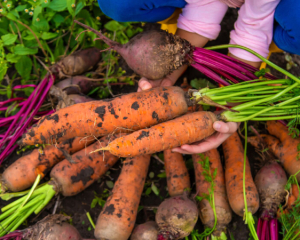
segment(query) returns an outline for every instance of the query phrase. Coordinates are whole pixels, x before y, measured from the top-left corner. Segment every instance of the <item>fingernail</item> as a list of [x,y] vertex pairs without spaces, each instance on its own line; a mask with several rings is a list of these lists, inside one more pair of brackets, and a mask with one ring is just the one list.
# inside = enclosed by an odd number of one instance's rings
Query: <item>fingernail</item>
[[221,128],[221,124],[217,123],[215,123],[214,126],[215,130],[219,130]]

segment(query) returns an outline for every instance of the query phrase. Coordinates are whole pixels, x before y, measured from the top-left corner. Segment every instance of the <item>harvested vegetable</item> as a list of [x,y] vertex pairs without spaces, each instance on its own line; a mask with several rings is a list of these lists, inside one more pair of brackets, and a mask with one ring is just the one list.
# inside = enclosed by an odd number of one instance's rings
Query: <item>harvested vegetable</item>
[[[266,127],[268,131],[272,136],[264,134],[260,135],[265,143],[267,148],[276,156],[281,163],[283,167],[287,172],[288,174],[293,175],[297,174],[296,177],[299,183],[300,181],[300,175],[298,172],[300,169],[300,161],[298,160],[300,156],[299,154],[300,138],[293,138],[289,134],[288,128],[283,125],[277,121],[267,121]],[[248,140],[252,145],[257,146],[259,140],[257,136],[253,136],[248,138]]]
[[72,54],[67,56],[62,59],[56,64],[53,67],[53,71],[58,74],[59,78],[61,78],[67,76],[72,76],[79,75],[90,70],[100,61],[101,56],[101,52],[99,49],[92,47],[94,48],[88,48],[83,50],[77,51]]
[[226,227],[230,222],[232,218],[232,212],[228,200],[226,193],[225,178],[223,168],[221,162],[220,156],[217,149],[213,149],[202,154],[192,154],[195,173],[196,191],[199,198],[199,203],[198,205],[200,218],[203,224],[207,228],[202,235],[207,236],[211,235],[211,239],[226,239]]
[[[257,78],[254,74],[258,69],[228,56],[205,49],[192,46],[187,40],[183,39],[176,35],[171,34],[161,30],[155,30],[145,31],[137,35],[124,45],[122,45],[109,39],[100,32],[76,20],[74,22],[98,35],[100,39],[104,41],[111,48],[118,52],[125,60],[131,69],[138,74],[150,80],[162,79],[173,71],[184,65],[188,64],[192,66],[214,80],[224,85],[229,85],[229,83],[221,78],[218,74],[233,82],[238,83],[237,79],[244,80],[251,80]],[[267,75],[272,79],[275,77]]]
[[255,183],[259,193],[260,201],[260,217],[258,223],[257,230],[257,234],[260,239],[267,239],[278,240],[278,223],[276,217],[279,206],[283,201],[285,196],[285,186],[287,182],[287,178],[285,173],[281,166],[277,162],[273,161],[274,162],[269,162],[264,165],[255,176]]
[[163,201],[159,206],[156,213],[156,222],[159,228],[158,240],[162,240],[181,239],[189,235],[192,231],[198,219],[198,215],[197,206],[194,201],[190,200],[187,196],[187,194],[183,194],[183,195],[171,197]]
[[151,156],[149,155],[141,155],[141,156],[125,159],[122,170],[115,184],[111,194],[101,212],[96,223],[95,234],[96,239],[101,240],[105,239],[114,240],[127,240],[129,237],[134,227],[138,210],[139,203],[146,179]]
[[[66,159],[55,165],[50,173],[51,179],[48,183],[36,187],[38,180],[29,192],[3,194],[1,197],[8,200],[12,197],[26,195],[2,208],[2,213],[0,216],[0,223],[3,227],[0,232],[0,236],[2,236],[9,232],[16,230],[19,225],[24,221],[33,213],[38,214],[49,202],[54,196],[60,193],[64,196],[72,196],[81,192],[105,174],[105,172],[117,162],[118,158],[106,152],[99,152],[90,154],[88,153],[106,144],[115,137],[106,136],[102,138],[95,143],[82,150],[75,153],[70,159]],[[40,176],[39,174],[37,180]]]
[[126,136],[115,139],[117,140],[112,141],[105,147],[99,150],[107,150],[114,155],[122,157],[135,156],[143,154],[151,154],[183,145],[199,141],[209,136],[214,133],[213,124],[217,119],[215,114],[211,112],[193,112],[169,121],[158,124],[147,129],[140,130]]
[[167,181],[168,192],[170,196],[182,195],[185,191],[190,191],[190,181],[188,171],[183,158],[182,154],[174,152],[174,154],[170,149],[164,151],[164,164],[166,173]]
[[98,86],[99,84],[99,82],[87,80],[87,78],[83,76],[73,76],[73,77],[62,80],[55,84],[55,86],[61,89],[67,93],[68,95],[71,94],[77,94],[81,93],[86,94],[94,87]]
[[157,240],[158,231],[158,227],[155,221],[148,221],[148,222],[141,224],[137,225],[131,235],[130,240]]
[[72,219],[67,216],[57,214],[55,215],[49,215],[34,225],[24,230],[20,230],[10,233],[5,236],[0,238],[2,240],[14,239],[19,240],[23,239],[26,240],[67,240],[65,239],[72,240],[83,240],[77,229],[73,226],[66,222]]
[[141,129],[168,120],[186,113],[188,108],[184,91],[178,87],[170,87],[166,88],[156,88],[136,93],[132,93],[111,99],[99,101],[94,101],[75,105],[61,109],[54,114],[43,118],[26,133],[20,141],[19,145],[31,145],[40,143],[52,143],[53,141],[60,142],[66,139],[76,136],[80,137],[87,136],[100,136],[109,134],[118,130],[129,130],[129,131]]
[[14,192],[22,191],[33,185],[37,175],[41,175],[41,179],[50,171],[52,167],[65,158],[65,154],[72,154],[84,148],[94,142],[94,140],[90,140],[78,138],[73,138],[68,140],[67,140],[60,144],[55,146],[56,145],[47,146],[43,149],[41,148],[33,150],[32,152],[20,158],[10,165],[3,173],[0,178],[1,192],[2,193],[9,191]]
[[[232,210],[238,215],[242,217],[244,216],[245,206],[243,191],[243,178],[244,156],[244,151],[243,146],[237,132],[236,132],[224,141],[222,145],[224,154],[225,162],[225,174],[226,190],[228,199]],[[258,192],[252,177],[249,162],[246,158],[246,167],[245,184],[247,205],[248,211],[254,214],[258,210],[259,206],[259,197]]]

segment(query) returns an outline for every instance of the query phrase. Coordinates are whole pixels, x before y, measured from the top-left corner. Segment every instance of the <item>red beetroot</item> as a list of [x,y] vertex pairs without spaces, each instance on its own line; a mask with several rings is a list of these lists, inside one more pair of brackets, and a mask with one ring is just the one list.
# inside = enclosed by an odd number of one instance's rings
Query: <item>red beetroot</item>
[[74,54],[69,55],[62,59],[56,64],[53,67],[55,73],[57,70],[59,78],[66,76],[72,76],[79,75],[91,69],[99,62],[101,57],[101,53],[100,50],[94,47],[95,48],[89,48],[72,53]]
[[260,209],[260,217],[257,228],[257,232],[259,239],[267,239],[278,240],[278,229],[276,216],[277,210],[280,204],[284,200],[285,192],[285,186],[287,182],[287,179],[285,171],[282,168],[277,162],[269,162],[260,169],[255,178],[255,183],[257,187],[260,197],[261,204]]
[[198,211],[196,203],[191,200],[185,195],[180,195],[167,199],[161,203],[157,210],[156,217],[156,222],[159,228],[158,240],[180,239],[185,237],[189,235],[193,229],[198,219]]
[[[254,74],[258,69],[233,58],[210,50],[198,48],[193,46],[187,41],[177,36],[161,30],[152,30],[141,33],[132,38],[127,44],[122,45],[111,40],[96,30],[76,20],[74,22],[93,32],[98,35],[100,39],[110,46],[110,48],[116,50],[125,60],[131,69],[138,74],[149,79],[154,80],[161,79],[184,64],[189,64],[217,82],[224,85],[231,85],[219,76],[220,75],[229,80],[235,83],[241,81],[245,81],[258,78]],[[275,78],[267,73],[266,77],[273,79]]]
[[158,231],[158,227],[155,221],[148,221],[148,222],[138,225],[137,225],[132,233],[130,240],[157,240]]
[[69,95],[70,94],[87,93],[94,87],[99,85],[99,82],[87,80],[85,76],[73,76],[75,77],[68,78],[58,82],[58,83],[54,85],[64,91]]
[[84,240],[80,235],[76,228],[66,222],[71,218],[66,216],[57,214],[58,215],[49,215],[34,225],[24,230],[12,232],[5,236],[0,238],[2,240],[14,239],[19,240],[23,239],[32,240],[61,240],[65,239],[72,240]]

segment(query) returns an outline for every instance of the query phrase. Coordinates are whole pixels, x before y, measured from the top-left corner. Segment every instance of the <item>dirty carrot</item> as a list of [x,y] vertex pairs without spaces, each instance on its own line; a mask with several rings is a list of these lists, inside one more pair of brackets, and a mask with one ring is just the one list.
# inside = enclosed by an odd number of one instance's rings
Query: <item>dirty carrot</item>
[[188,108],[187,101],[184,91],[178,87],[172,87],[164,88],[162,87],[136,93],[132,93],[111,99],[83,103],[71,106],[61,109],[54,114],[48,116],[43,118],[27,132],[19,142],[22,145],[26,144],[31,145],[35,144],[48,143],[52,144],[76,136],[80,137],[85,136],[97,136],[106,135],[117,130],[129,130],[129,131],[141,129],[168,120],[186,113]]
[[[225,160],[225,174],[226,190],[230,206],[235,213],[240,216],[243,217],[245,209],[244,199],[243,192],[243,176],[244,154],[244,150],[239,136],[237,132],[235,132],[222,144]],[[250,212],[253,214],[258,210],[259,206],[259,197],[257,189],[255,185],[251,174],[250,165],[247,158],[246,165],[246,174],[245,178],[246,190],[246,195],[248,210]]]
[[143,190],[150,162],[150,155],[142,155],[132,158],[127,158],[124,162],[122,170],[117,181],[116,182],[112,191],[112,195],[108,198],[103,209],[98,218],[95,229],[95,237],[99,240],[105,239],[114,240],[127,240],[129,237],[134,227],[141,195]]
[[33,184],[38,174],[40,174],[42,179],[48,171],[49,172],[54,165],[65,158],[65,154],[72,154],[80,150],[94,142],[94,140],[81,139],[80,137],[69,139],[58,145],[54,146],[47,146],[44,148],[35,149],[30,153],[21,157],[8,167],[3,173],[0,178],[1,189],[1,193],[8,192],[6,191],[16,192],[24,190],[29,187]]
[[164,151],[164,163],[166,174],[168,191],[170,196],[174,196],[183,194],[184,191],[189,191],[190,189],[190,181],[188,171],[185,162],[181,153],[172,152],[170,149]]
[[[114,156],[107,152],[98,152],[90,154],[88,153],[104,145],[104,146],[114,137],[107,136],[102,138],[86,148],[72,155],[70,159],[66,159],[55,165],[50,174],[52,180],[35,188],[37,183],[33,185],[33,187],[29,193],[23,192],[24,196],[6,206],[1,209],[2,213],[0,216],[0,223],[3,228],[0,232],[0,236],[2,236],[9,232],[14,231],[19,226],[33,213],[38,214],[49,202],[54,196],[60,193],[64,196],[72,196],[78,194],[100,178],[111,167],[117,162],[118,157]],[[15,193],[14,196],[11,192],[7,198],[5,193],[1,196],[7,200],[15,196],[19,196],[23,193]],[[37,179],[41,178],[39,174]]]
[[217,149],[213,149],[202,154],[194,154],[192,155],[195,172],[196,191],[199,198],[198,209],[199,207],[199,215],[203,225],[207,228],[203,234],[203,235],[207,236],[212,235],[212,239],[223,239],[226,234],[226,227],[230,222],[232,218],[232,212],[228,200],[226,192],[224,171],[222,165],[219,153]]
[[[267,148],[269,148],[272,153],[276,156],[281,163],[283,167],[287,172],[288,174],[293,175],[297,173],[300,169],[300,160],[299,162],[300,155],[299,150],[300,138],[293,138],[289,134],[288,128],[284,126],[278,121],[267,121],[266,127],[268,131],[271,135],[261,134],[261,138],[262,137]],[[258,140],[257,136],[252,136],[254,137],[250,137],[248,141],[254,146],[257,146]],[[300,180],[300,174],[297,174],[296,179],[297,177],[298,183]]]
[[199,141],[209,136],[214,133],[213,124],[217,119],[213,113],[209,112],[193,112],[169,121],[158,124],[147,129],[140,130],[126,136],[117,139],[109,143],[107,147],[98,150],[108,150],[114,155],[122,157],[136,156],[143,154],[151,154],[183,145]]

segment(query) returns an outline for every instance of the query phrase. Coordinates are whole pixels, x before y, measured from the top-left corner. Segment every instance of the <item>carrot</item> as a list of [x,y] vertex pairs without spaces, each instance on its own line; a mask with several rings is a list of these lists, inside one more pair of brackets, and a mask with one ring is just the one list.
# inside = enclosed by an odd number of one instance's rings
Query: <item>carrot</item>
[[187,102],[184,91],[178,87],[168,87],[166,88],[160,87],[136,93],[132,93],[111,99],[90,102],[78,104],[64,108],[51,115],[44,117],[25,134],[18,144],[21,145],[27,144],[30,145],[40,143],[51,143],[60,142],[66,139],[76,136],[99,136],[106,135],[120,129],[131,130],[138,130],[173,118],[181,115],[187,112],[188,108]]
[[[266,127],[269,133],[279,139],[280,141],[277,145],[277,146],[272,148],[272,150],[275,150],[274,153],[279,159],[283,166],[286,171],[291,175],[293,175],[297,173],[300,169],[299,153],[300,139],[298,138],[292,138],[289,134],[289,133],[288,129],[279,122],[277,121],[267,121]],[[300,174],[297,174],[297,179],[299,183],[300,180]]]
[[[267,149],[268,149],[277,156],[278,152],[278,146],[280,143],[280,142],[276,137],[266,134],[260,134],[260,136]],[[248,137],[247,141],[253,146],[256,148],[259,148],[261,143],[259,142],[261,141],[259,137],[257,136],[250,136],[252,137]]]
[[296,198],[296,200],[299,196],[299,190],[297,184],[293,184],[291,185],[292,189],[292,193]]
[[[114,156],[109,153],[98,152],[90,153],[90,152],[94,151],[100,147],[107,145],[108,142],[116,137],[112,137],[108,136],[102,138],[95,143],[84,149],[72,155],[72,162],[65,160],[57,164],[52,170],[50,174],[51,178],[57,183],[59,183],[59,189],[61,193],[65,196],[72,196],[77,194],[81,192],[97,180],[110,168],[118,161],[118,157]],[[122,137],[122,134],[117,135]]]
[[[235,132],[222,144],[225,160],[225,174],[226,190],[230,206],[235,213],[240,216],[244,216],[245,204],[244,206],[243,185],[243,177],[244,151],[243,146],[237,132]],[[246,173],[245,177],[246,181],[246,195],[248,210],[250,212],[253,214],[258,210],[259,206],[259,195],[253,180],[248,159],[247,158],[246,167]]]
[[166,173],[168,190],[170,196],[174,196],[183,194],[185,190],[189,191],[190,187],[190,181],[188,171],[183,158],[182,154],[174,152],[174,154],[170,149],[164,151],[164,164]]
[[[214,212],[213,207],[213,203],[215,208],[217,221],[215,229],[212,234],[213,235],[219,237],[222,235],[225,235],[225,229],[227,225],[231,221],[232,217],[232,212],[227,198],[225,184],[225,178],[223,168],[221,162],[220,156],[217,149],[213,149],[202,154],[194,154],[192,155],[195,172],[196,191],[198,196],[202,199],[198,204],[199,208],[199,215],[202,222],[204,226],[212,229],[214,228],[215,220]],[[213,191],[214,196],[212,201],[211,191]],[[212,179],[208,179],[210,175]]]
[[129,237],[134,227],[139,204],[145,181],[147,174],[150,161],[150,155],[144,155],[126,159],[119,177],[114,186],[111,196],[108,198],[104,207],[98,218],[95,229],[95,235],[96,239],[123,240],[127,240]]
[[[188,107],[188,112],[203,111],[202,105],[196,104]],[[189,85],[189,84],[186,77],[185,79],[184,77],[183,82],[180,87],[186,92],[187,92],[191,89],[193,88]]]
[[122,157],[135,156],[143,154],[151,154],[183,145],[199,141],[209,136],[214,133],[213,122],[217,120],[216,116],[210,112],[194,112],[163,123],[158,124],[150,128],[137,131],[133,133],[110,142],[108,146],[99,150],[108,150],[114,155]]
[[[47,183],[37,187],[32,194],[33,198],[29,198],[25,206],[21,205],[29,196],[27,192],[11,194],[5,199],[7,200],[14,196],[26,195],[21,198],[2,208],[1,211],[4,213],[0,215],[0,223],[3,227],[0,231],[0,236],[2,236],[9,231],[13,231],[33,213],[38,214],[49,202],[54,196],[60,193],[64,196],[72,196],[81,192],[105,174],[105,172],[117,162],[118,157],[112,155],[108,152],[97,152],[89,154],[92,151],[108,143],[113,137],[107,136],[102,138],[95,143],[80,151],[72,155],[72,159],[68,160],[66,159],[55,165],[50,174],[51,180]],[[22,220],[16,222],[16,220],[21,219],[22,216]],[[6,197],[5,194],[0,197]]]
[[66,140],[62,143],[56,146],[47,146],[43,149],[35,149],[30,153],[20,158],[12,164],[5,170],[1,176],[0,180],[1,188],[1,193],[8,191],[15,192],[24,190],[29,187],[33,184],[38,174],[40,174],[42,178],[49,172],[54,165],[65,158],[65,154],[72,154],[76,152],[93,143],[93,141],[88,141],[78,137]]

